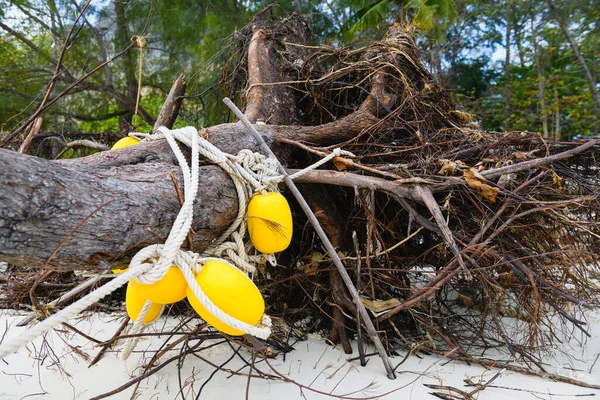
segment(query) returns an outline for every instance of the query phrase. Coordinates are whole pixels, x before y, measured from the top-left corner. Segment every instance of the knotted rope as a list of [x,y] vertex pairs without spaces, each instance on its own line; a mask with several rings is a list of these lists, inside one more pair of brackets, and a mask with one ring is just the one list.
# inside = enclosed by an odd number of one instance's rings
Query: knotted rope
[[[161,126],[156,134],[151,135],[135,133],[131,136],[142,137],[147,140],[156,140],[164,137],[168,142],[178,161],[184,177],[185,195],[183,204],[164,245],[153,245],[145,247],[136,254],[131,261],[129,269],[74,303],[22,333],[17,337],[8,340],[0,345],[0,358],[13,353],[36,338],[74,317],[133,278],[143,284],[152,284],[162,279],[172,265],[179,267],[190,289],[203,306],[213,315],[227,325],[251,335],[265,339],[270,335],[271,319],[265,314],[257,327],[238,320],[220,310],[204,293],[196,282],[195,277],[205,263],[211,260],[217,260],[231,264],[225,260],[213,257],[226,253],[237,267],[251,274],[256,268],[249,262],[255,262],[262,257],[248,256],[243,242],[246,226],[244,219],[246,204],[249,193],[247,185],[255,192],[274,190],[283,177],[277,173],[277,165],[276,161],[245,149],[236,156],[226,154],[198,135],[196,128],[188,127],[171,131]],[[238,196],[238,216],[230,227],[218,238],[210,249],[201,254],[181,250],[181,246],[191,227],[193,216],[193,204],[198,188],[199,166],[199,153],[224,169],[232,177]],[[296,174],[298,176],[311,170],[337,156],[353,154],[336,149],[332,154]],[[138,332],[144,328],[143,320],[151,302],[146,302],[134,324],[133,331]],[[176,140],[191,148],[192,154],[190,167],[178,146]],[[127,357],[135,344],[135,340],[127,343],[125,353]],[[274,263],[274,255],[262,256],[267,259]],[[225,242],[231,235],[233,242]]]

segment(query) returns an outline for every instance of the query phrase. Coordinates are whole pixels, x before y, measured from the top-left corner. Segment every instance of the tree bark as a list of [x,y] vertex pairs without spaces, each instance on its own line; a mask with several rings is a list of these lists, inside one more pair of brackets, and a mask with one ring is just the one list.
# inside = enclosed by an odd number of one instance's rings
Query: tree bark
[[264,28],[259,15],[252,23],[253,33],[248,50],[248,82],[247,107],[245,113],[246,117],[253,123],[259,120],[271,124],[292,124],[296,122],[293,98],[283,84],[279,83],[285,81],[278,65],[275,49],[275,44],[268,30]]
[[173,125],[179,113],[186,87],[183,74],[181,74],[173,83],[166,100],[157,118],[153,128],[156,129],[162,126],[165,126],[170,129]]
[[[170,152],[165,152],[162,143],[150,143],[137,146],[141,149],[105,152],[83,162],[55,162],[20,154],[0,148],[0,224],[0,259],[13,264],[34,266],[45,264],[64,269],[91,269],[102,260],[110,262],[118,268],[128,257],[112,262],[121,255],[147,245],[164,242],[179,211],[180,206],[170,174],[172,173],[181,188],[183,181],[180,170]],[[237,200],[233,183],[219,167],[207,166],[202,169],[193,226],[194,249],[201,250],[226,227],[237,213]],[[49,260],[55,249],[57,253]]]
[[[61,248],[48,264],[54,267],[91,269],[102,260],[111,262],[129,251],[133,252],[143,246],[164,241],[180,208],[170,173],[172,172],[180,187],[184,183],[176,160],[165,139],[114,151],[109,151],[71,160],[51,161],[23,155],[0,148],[0,228],[0,259],[13,264],[37,266],[44,264],[56,249]],[[194,250],[199,251],[206,247],[210,241],[227,227],[237,213],[237,199],[231,179],[218,166],[204,166],[201,173],[201,180],[193,228]],[[256,125],[259,132],[272,147],[277,149],[279,139],[284,138],[326,145],[349,139],[380,120],[366,112],[358,111],[338,121],[314,127],[275,125]],[[259,150],[255,140],[241,123],[230,123],[215,126],[204,130],[208,140],[223,151],[234,154],[243,149]],[[87,217],[87,221],[69,236],[69,232]],[[128,261],[125,257],[112,263],[117,266]]]

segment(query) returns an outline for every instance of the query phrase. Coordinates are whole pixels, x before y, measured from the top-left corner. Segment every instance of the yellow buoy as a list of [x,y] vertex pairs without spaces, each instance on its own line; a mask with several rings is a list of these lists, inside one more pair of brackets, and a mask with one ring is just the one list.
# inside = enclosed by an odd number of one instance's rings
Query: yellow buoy
[[179,268],[175,266],[172,266],[161,280],[155,283],[147,285],[146,284],[142,284],[132,279],[130,282],[140,296],[157,304],[169,304],[177,302],[185,298],[186,294],[187,283],[183,274]]
[[134,145],[140,144],[140,140],[137,139],[133,137],[128,136],[126,137],[121,139],[116,142],[111,149],[112,150],[128,147]]
[[[128,315],[131,320],[136,321],[144,305],[147,300],[139,295],[131,281],[128,282],[126,293],[126,310]],[[144,323],[150,323],[157,319],[161,312],[164,305],[153,303],[150,307],[146,315],[143,320]]]
[[[224,312],[234,318],[255,326],[262,318],[265,308],[264,299],[256,286],[249,278],[236,268],[224,262],[214,260],[206,263],[196,277],[196,282],[211,301]],[[194,295],[190,287],[187,287],[187,298],[194,309],[206,322],[222,332],[234,336],[244,335],[244,332],[223,323],[207,310]]]
[[251,241],[257,250],[263,253],[273,253],[285,250],[289,245],[291,241],[293,224],[291,211],[288,203],[284,196],[276,192],[270,192],[266,194],[258,194],[252,197],[248,205],[247,214],[248,230]]

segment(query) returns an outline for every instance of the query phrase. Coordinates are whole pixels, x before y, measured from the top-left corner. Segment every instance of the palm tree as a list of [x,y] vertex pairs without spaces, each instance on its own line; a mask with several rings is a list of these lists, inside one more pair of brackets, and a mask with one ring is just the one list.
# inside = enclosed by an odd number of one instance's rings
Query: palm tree
[[[440,32],[444,30],[439,28],[449,23],[457,14],[456,8],[453,0],[350,0],[351,7],[357,10],[347,22],[344,29],[344,33],[352,35],[370,28],[378,27],[381,23],[390,23],[395,22],[406,23],[411,22],[421,30],[427,32],[435,31]],[[439,35],[434,32],[434,37]]]

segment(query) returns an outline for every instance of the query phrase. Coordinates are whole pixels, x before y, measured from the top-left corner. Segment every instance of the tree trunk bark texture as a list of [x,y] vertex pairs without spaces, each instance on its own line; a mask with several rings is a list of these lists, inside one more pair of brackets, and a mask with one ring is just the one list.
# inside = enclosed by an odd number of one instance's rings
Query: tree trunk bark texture
[[[112,159],[112,163],[104,165],[87,162],[53,162],[0,149],[0,231],[0,259],[19,265],[41,265],[47,262],[54,267],[90,269],[102,260],[112,263],[116,267],[122,266],[120,256],[129,255],[149,244],[164,242],[179,211],[180,206],[171,173],[182,190],[183,179],[175,160],[168,158],[169,152],[159,154],[149,151],[136,163],[121,163],[118,158],[130,150],[100,153],[96,160]],[[216,166],[204,166],[202,170],[193,224],[195,249],[200,250],[219,234],[236,215],[237,201],[232,180]]]

